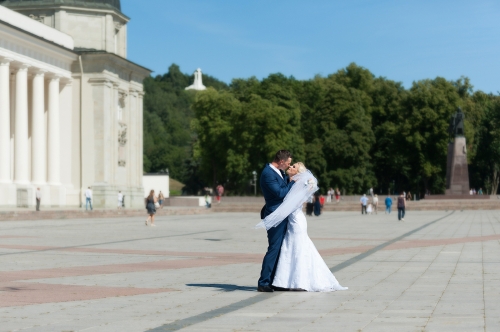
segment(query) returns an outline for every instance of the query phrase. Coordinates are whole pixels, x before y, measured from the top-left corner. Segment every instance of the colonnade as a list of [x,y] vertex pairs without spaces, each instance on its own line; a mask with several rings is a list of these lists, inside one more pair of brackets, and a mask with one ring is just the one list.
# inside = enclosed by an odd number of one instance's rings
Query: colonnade
[[[0,58],[0,183],[12,183],[22,185],[32,184],[37,185],[60,185],[60,118],[59,101],[61,76],[44,69],[31,67],[24,63],[8,58]],[[11,121],[14,121],[14,151],[11,155]],[[45,98],[46,94],[48,98],[47,128],[45,124]],[[29,128],[31,122],[31,175],[29,164],[30,159]],[[31,81],[31,96],[28,95],[29,73],[33,77]],[[10,80],[14,80],[14,94],[12,94]],[[12,177],[11,167],[12,163],[11,158],[13,154],[14,168]],[[29,119],[29,111],[28,107],[31,103],[31,119]],[[48,80],[48,93],[45,92],[46,80]],[[14,115],[11,119],[11,109],[13,105]],[[28,98],[32,99],[30,104]]]

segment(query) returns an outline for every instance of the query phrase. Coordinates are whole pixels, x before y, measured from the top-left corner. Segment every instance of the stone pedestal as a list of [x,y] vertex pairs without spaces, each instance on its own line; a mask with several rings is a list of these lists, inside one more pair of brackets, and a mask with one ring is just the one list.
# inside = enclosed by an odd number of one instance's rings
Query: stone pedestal
[[467,158],[466,141],[465,137],[455,137],[454,142],[448,144],[448,150],[447,168],[446,183],[446,195],[465,195],[469,194],[470,187],[469,186],[469,182]]

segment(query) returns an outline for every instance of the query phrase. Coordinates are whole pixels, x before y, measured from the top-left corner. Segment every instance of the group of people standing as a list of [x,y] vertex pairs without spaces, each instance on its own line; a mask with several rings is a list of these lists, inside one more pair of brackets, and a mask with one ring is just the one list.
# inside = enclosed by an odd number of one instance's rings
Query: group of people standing
[[327,192],[327,203],[332,202],[335,196],[335,201],[338,203],[340,200],[340,196],[341,194],[339,188],[334,188],[336,189],[330,188]]
[[471,188],[469,192],[470,195],[483,195],[483,191],[482,188],[479,188],[479,189],[477,192],[475,188]]
[[[378,210],[379,200],[376,194],[371,194],[371,201],[365,193],[360,199],[361,211],[362,214],[372,214],[373,212],[378,215]],[[405,197],[405,192],[401,192],[397,198],[398,220],[400,221],[404,221],[405,214],[406,210],[406,205],[407,197]],[[391,197],[387,196],[384,202],[386,207],[385,212],[386,214],[390,214],[392,209],[393,201]],[[412,194],[408,193],[410,199],[411,201],[411,195]],[[373,189],[370,189],[370,193],[373,193]]]
[[[209,187],[205,187],[204,189],[205,193],[205,203],[207,208],[211,208],[212,204],[212,194],[213,190]],[[221,197],[224,193],[224,187],[220,184],[219,183],[215,189],[216,200],[217,204],[221,204]]]
[[369,200],[365,193],[361,198],[360,200],[361,206],[361,210],[362,214],[371,214],[373,213],[378,214],[378,197],[376,194],[371,197],[371,200]]
[[325,199],[319,192],[316,192],[316,193],[308,198],[306,204],[306,215],[311,216],[314,214],[315,216],[319,216],[324,205]]

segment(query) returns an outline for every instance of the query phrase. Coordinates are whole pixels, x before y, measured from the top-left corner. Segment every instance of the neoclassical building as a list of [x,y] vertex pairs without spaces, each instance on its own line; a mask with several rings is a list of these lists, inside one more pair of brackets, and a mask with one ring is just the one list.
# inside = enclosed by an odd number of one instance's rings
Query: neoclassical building
[[41,206],[80,206],[84,201],[84,190],[92,186],[94,207],[116,207],[118,189],[124,194],[126,207],[143,207],[142,177],[143,173],[143,135],[142,131],[143,93],[142,80],[150,74],[150,70],[127,60],[127,23],[130,19],[122,13],[119,0],[0,0],[0,206],[31,206],[35,204],[35,190],[38,186],[42,192]]

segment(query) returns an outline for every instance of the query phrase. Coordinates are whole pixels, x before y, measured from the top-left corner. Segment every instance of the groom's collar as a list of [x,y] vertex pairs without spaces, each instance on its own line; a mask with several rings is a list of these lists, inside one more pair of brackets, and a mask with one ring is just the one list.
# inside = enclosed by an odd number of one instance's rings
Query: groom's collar
[[272,169],[277,173],[279,174],[282,179],[284,179],[284,177],[283,173],[271,163],[269,163],[269,165],[271,168]]

